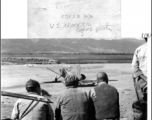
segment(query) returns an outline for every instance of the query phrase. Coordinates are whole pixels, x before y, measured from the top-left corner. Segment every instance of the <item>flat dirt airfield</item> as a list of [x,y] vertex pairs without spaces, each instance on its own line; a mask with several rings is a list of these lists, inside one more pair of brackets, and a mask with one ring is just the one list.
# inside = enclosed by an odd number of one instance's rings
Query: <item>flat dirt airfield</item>
[[[34,79],[38,81],[41,85],[41,89],[42,88],[48,91],[52,96],[51,95],[51,99],[54,103],[50,105],[55,109],[55,102],[59,93],[65,90],[66,88],[61,82],[55,83],[51,82],[53,81],[56,74],[46,69],[47,67],[50,68],[54,69],[57,73],[60,65],[38,65],[34,67],[30,67],[22,65],[2,65],[1,68],[1,90],[10,92],[26,94],[27,93],[25,87],[26,82],[30,79]],[[120,100],[121,120],[132,120],[132,113],[133,115],[132,108],[132,104],[136,99],[135,91],[134,89],[132,77],[132,73],[131,64],[128,63],[124,64],[106,64],[105,63],[103,68],[98,67],[103,65],[104,64],[82,64],[81,67],[89,67],[92,69],[86,69],[81,72],[86,75],[88,81],[89,80],[96,80],[96,74],[101,71],[103,71],[107,73],[109,77],[109,84],[117,88],[119,93]],[[4,97],[2,95],[1,100],[1,109],[2,113],[1,114],[1,118],[6,118],[10,117],[12,110],[14,104],[17,99],[18,98]],[[82,89],[86,91],[88,91],[94,87],[80,87],[77,89]],[[98,66],[97,68],[95,67]]]

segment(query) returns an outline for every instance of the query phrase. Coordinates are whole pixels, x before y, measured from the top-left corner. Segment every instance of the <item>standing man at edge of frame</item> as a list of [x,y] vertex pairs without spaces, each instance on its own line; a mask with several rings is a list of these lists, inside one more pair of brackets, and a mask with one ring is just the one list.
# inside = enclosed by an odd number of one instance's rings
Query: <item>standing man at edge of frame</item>
[[137,101],[134,102],[132,106],[133,108],[134,116],[134,120],[146,120],[147,118],[147,59],[148,55],[147,50],[147,46],[148,38],[152,36],[151,35],[146,33],[147,34],[142,34],[142,38],[144,39],[146,43],[145,43],[137,48],[135,51],[132,62],[133,73],[133,77],[135,90],[137,97]]

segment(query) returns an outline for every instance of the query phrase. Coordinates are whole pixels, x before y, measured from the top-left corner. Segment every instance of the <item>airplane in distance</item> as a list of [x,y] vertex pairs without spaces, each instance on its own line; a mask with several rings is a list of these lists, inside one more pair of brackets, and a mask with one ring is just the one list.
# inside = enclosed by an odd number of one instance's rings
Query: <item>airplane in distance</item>
[[87,79],[85,78],[87,77],[83,74],[82,73],[83,70],[88,69],[99,68],[103,68],[104,66],[105,65],[100,66],[102,65],[98,66],[94,66],[86,67],[83,66],[83,67],[78,64],[79,65],[71,65],[63,66],[60,68],[59,69],[59,73],[50,68],[47,67],[47,69],[51,71],[57,75],[58,75],[58,77],[56,76],[54,80],[56,81],[54,82],[57,82],[59,78],[63,77],[64,78],[65,78],[67,74],[71,74],[71,73],[76,75],[80,81]]
[[67,76],[65,75],[71,74],[75,74],[79,80],[80,81],[84,83],[92,83],[88,85],[92,85],[93,82],[94,84],[94,80],[90,80],[89,77],[88,79],[84,73],[81,73],[84,71],[82,70],[91,69],[89,70],[99,68],[103,68],[105,65],[85,66],[78,64],[73,65],[72,63],[72,65],[66,64],[61,64],[59,65],[52,65],[49,67],[50,66],[36,65],[36,66],[34,65],[31,67],[36,68],[46,69],[54,73],[55,73],[55,77],[52,79],[55,80],[51,82],[60,82],[58,81],[60,78],[64,78]]

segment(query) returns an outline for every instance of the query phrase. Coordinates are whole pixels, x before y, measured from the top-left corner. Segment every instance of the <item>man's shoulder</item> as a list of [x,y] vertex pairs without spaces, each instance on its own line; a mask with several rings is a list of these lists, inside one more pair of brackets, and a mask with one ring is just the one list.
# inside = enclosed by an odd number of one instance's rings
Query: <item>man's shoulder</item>
[[144,48],[147,48],[147,43],[145,43],[141,45],[135,50],[138,51]]
[[25,103],[29,100],[25,99],[18,99],[15,104],[17,105],[15,106],[22,105],[24,103]]
[[28,96],[40,98],[45,99],[45,97],[37,94],[28,94]]
[[68,96],[71,96],[73,94],[87,94],[87,92],[81,89],[77,88],[73,89],[74,88],[69,88],[71,89],[68,89],[64,91],[61,92],[61,94],[60,92],[58,96],[61,98]]
[[24,102],[22,101],[26,99],[24,99],[19,99],[15,102],[18,104]]
[[114,86],[107,84],[102,84],[100,85],[95,87],[95,88],[102,87],[106,87],[112,90],[117,91],[117,90]]
[[[34,94],[27,94],[27,96],[36,97],[37,98],[46,100],[46,98],[40,95]],[[18,104],[27,103],[29,103],[27,102],[32,100],[24,99],[18,99],[16,102]],[[47,103],[44,102],[40,102],[45,104]]]
[[109,87],[114,90],[117,91],[117,89],[113,86],[108,84]]
[[61,94],[65,94],[78,93],[85,93],[85,91],[81,89],[77,88],[72,88],[68,89],[60,93]]
[[63,90],[65,91],[61,91],[58,95],[58,99],[59,98],[66,96],[68,94],[68,90]]

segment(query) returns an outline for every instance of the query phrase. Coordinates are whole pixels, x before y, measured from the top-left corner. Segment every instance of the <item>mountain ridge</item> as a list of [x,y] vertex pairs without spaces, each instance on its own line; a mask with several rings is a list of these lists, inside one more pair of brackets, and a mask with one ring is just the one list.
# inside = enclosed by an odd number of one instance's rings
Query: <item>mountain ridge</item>
[[82,40],[74,39],[68,39],[64,38],[66,39],[1,39],[1,52],[11,52],[15,53],[36,52],[58,52],[115,52],[130,53],[134,53],[135,49],[139,46],[144,43],[144,40],[140,40],[131,38],[127,38],[119,40],[115,39],[111,40],[101,39],[102,40],[88,39],[80,39]]

